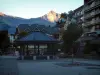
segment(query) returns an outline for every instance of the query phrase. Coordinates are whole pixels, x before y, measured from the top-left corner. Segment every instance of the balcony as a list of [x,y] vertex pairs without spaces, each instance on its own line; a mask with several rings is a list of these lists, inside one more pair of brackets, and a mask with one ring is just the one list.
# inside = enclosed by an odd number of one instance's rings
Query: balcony
[[99,0],[94,2],[90,5],[87,5],[85,9],[84,8],[85,12],[86,12],[90,11],[100,6],[100,1]]
[[98,5],[100,5],[100,0],[96,1],[98,2],[95,2],[95,6]]
[[91,6],[90,4],[90,8],[94,7],[95,6],[95,2],[92,2]]
[[94,20],[94,18],[90,21],[86,22],[84,25],[85,27],[92,26],[100,24],[100,18],[98,17],[96,18]]
[[92,4],[86,6],[85,10],[87,10],[95,6],[95,2],[92,2]]
[[92,11],[92,12],[86,15],[85,18],[85,19],[89,19],[95,16],[95,11]]
[[85,11],[89,9],[91,7],[87,6],[84,8]]
[[96,15],[100,14],[100,9],[98,9],[95,11],[95,15]]
[[95,23],[95,19],[93,18],[91,22],[91,24],[94,24]]
[[96,17],[95,24],[100,24],[100,18],[98,17],[97,19]]
[[90,22],[86,22],[84,25],[84,27],[88,27],[90,24]]
[[90,19],[95,17],[95,16],[100,14],[100,9],[95,10],[97,11],[94,10],[88,14],[85,15],[85,19]]
[[92,19],[92,20],[85,23],[84,25],[85,27],[92,26],[95,24],[95,19]]

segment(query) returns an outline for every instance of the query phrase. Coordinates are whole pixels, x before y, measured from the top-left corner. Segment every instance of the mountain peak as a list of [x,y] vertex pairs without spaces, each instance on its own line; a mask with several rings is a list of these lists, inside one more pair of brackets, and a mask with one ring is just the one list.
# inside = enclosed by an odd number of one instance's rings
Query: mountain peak
[[57,13],[52,10],[50,11],[46,14],[40,17],[36,18],[26,19],[14,16],[5,14],[1,12],[0,13],[0,20],[2,16],[3,20],[3,21],[7,22],[8,25],[8,22],[10,26],[18,26],[20,24],[37,24],[42,25],[40,24],[46,25],[50,25],[54,26],[56,21],[58,21],[59,17],[60,19],[60,14]]
[[0,16],[4,16],[5,14],[1,12],[0,11]]
[[60,18],[60,14],[56,13],[56,12],[52,10],[50,11],[46,14],[47,15],[42,16],[42,18],[51,22],[55,22],[56,21]]
[[48,13],[53,13],[51,14],[56,13],[56,12],[52,10]]

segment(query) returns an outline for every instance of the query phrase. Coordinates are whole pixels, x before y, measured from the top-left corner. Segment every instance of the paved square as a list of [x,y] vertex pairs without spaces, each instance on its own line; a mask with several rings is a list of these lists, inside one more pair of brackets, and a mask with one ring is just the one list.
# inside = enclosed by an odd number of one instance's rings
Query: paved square
[[[19,75],[100,75],[100,66],[77,66],[67,67],[63,66],[65,67],[57,65],[57,64],[61,63],[65,63],[66,64],[72,60],[70,59],[61,59],[59,60],[44,60],[38,61],[40,60],[36,61],[19,61],[18,63],[19,71]],[[87,63],[100,65],[100,61],[96,61],[88,60],[75,59],[75,61],[79,62],[83,63],[81,62]]]

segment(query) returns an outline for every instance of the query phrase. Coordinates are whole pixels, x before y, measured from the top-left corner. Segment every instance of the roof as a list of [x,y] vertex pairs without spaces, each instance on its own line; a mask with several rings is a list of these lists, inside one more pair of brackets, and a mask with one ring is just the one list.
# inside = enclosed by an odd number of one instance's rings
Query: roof
[[32,43],[50,43],[57,42],[57,40],[50,36],[44,33],[40,32],[32,32],[32,33],[18,40],[17,41],[17,42],[21,42],[26,43],[24,42],[29,43],[29,42]]
[[18,28],[20,31],[24,31],[25,29],[29,27],[29,24],[20,24],[18,27]]
[[54,34],[59,32],[59,29],[56,27],[50,27],[43,25],[34,24],[30,25],[26,24],[27,25],[22,24],[18,26],[19,31],[25,31],[29,33],[36,31],[40,31],[48,34]]
[[74,13],[78,11],[83,10],[84,5],[81,5],[81,6],[74,10]]
[[12,27],[8,29],[8,33],[11,34],[15,34],[16,32],[16,27]]
[[56,27],[46,27],[45,29],[46,33],[50,34],[54,34],[59,32],[59,29]]

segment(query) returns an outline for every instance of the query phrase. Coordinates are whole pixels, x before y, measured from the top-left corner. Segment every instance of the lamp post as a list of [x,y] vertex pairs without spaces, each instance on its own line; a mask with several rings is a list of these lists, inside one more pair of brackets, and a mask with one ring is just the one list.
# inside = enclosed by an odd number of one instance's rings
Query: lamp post
[[73,49],[74,45],[74,42],[72,45],[72,57],[71,55],[72,59],[72,65],[74,62],[74,47]]
[[74,58],[73,50],[72,48],[72,65],[74,61],[74,59],[73,56]]

